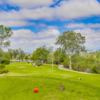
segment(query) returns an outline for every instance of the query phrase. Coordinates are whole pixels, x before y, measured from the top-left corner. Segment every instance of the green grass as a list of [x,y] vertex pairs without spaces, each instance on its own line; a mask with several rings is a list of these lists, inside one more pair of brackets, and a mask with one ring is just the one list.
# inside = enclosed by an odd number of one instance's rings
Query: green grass
[[[5,67],[10,71],[8,74],[4,74],[6,75],[0,77],[0,100],[100,100],[100,75],[92,74],[87,74],[70,71],[64,71],[57,69],[57,66],[54,66],[54,70],[52,72],[52,69],[50,65],[44,65],[37,68],[32,66],[31,64],[25,63],[13,63]],[[39,93],[36,94],[32,92],[34,87],[38,87],[39,89]],[[64,87],[64,89],[61,88]]]

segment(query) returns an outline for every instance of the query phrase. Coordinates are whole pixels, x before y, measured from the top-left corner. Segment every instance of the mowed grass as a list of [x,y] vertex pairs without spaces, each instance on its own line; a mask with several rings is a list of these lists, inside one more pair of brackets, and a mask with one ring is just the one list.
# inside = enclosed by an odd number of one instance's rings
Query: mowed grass
[[[9,73],[4,75],[5,76],[0,76],[0,100],[100,100],[100,75],[92,74],[80,73],[72,71],[63,71],[58,69],[56,65],[55,64],[54,68],[52,72],[52,66],[50,65],[45,65],[38,67],[34,67],[30,64],[26,63],[12,63],[6,67],[9,71]],[[39,89],[39,93],[34,93],[33,90],[36,87],[40,88]]]

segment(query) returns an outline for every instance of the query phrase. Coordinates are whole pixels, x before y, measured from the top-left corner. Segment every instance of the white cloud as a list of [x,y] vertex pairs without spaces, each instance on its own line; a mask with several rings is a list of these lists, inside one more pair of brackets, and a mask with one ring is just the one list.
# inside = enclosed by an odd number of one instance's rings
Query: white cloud
[[[60,35],[60,31],[58,29],[54,28],[47,28],[49,29],[36,33],[35,33],[29,30],[25,29],[18,30],[14,30],[14,33],[12,37],[11,38],[11,48],[17,49],[15,48],[21,48],[25,50],[26,51],[32,51],[33,49],[37,49],[36,48],[44,45],[49,46],[55,46],[54,43],[56,42],[56,38]],[[80,29],[76,29],[73,31],[78,32],[79,32],[86,37],[86,44],[85,44],[87,49],[90,50],[96,50],[100,48],[100,44],[99,46],[100,40],[100,30],[94,30],[87,27],[87,28]]]
[[[58,29],[54,28],[47,28],[49,29],[36,33],[35,33],[31,31],[26,29],[16,30],[14,32],[13,36],[11,38],[11,48],[18,49],[16,48],[21,48],[26,51],[30,52],[38,47],[45,45],[50,47],[54,46],[52,47],[56,48],[55,43],[57,38],[60,34],[60,31]],[[79,32],[86,37],[86,41],[85,45],[88,50],[96,50],[100,48],[100,44],[99,46],[100,40],[100,31],[95,30],[88,28],[83,28],[85,29],[80,29],[74,30],[75,32]]]
[[100,24],[99,23],[93,24],[92,23],[90,24],[78,23],[80,24],[76,23],[70,23],[65,26],[66,28],[74,30],[75,32],[79,32],[83,34],[81,35],[84,35],[86,38],[86,43],[85,44],[87,49],[90,50],[96,50],[100,49],[100,44],[99,46],[100,40],[100,30],[96,30],[93,28],[98,28],[99,29],[100,28]]
[[46,6],[50,5],[53,1],[54,0],[8,0],[9,3],[12,4],[19,6],[23,8],[30,8],[40,6],[38,7],[42,6]]
[[86,44],[85,44],[87,49],[90,50],[96,50],[100,49],[100,43],[99,45],[100,41],[100,30],[95,30],[88,28],[84,28],[86,29],[78,29],[74,31],[82,33],[82,36],[83,34],[86,38]]
[[24,26],[30,23],[28,23],[28,22],[20,20],[6,20],[8,21],[4,20],[2,20],[1,19],[0,24],[3,25],[10,27],[19,26]]
[[43,8],[31,9],[22,9],[19,11],[15,11],[13,10],[9,12],[4,11],[0,11],[0,20],[5,20],[3,21],[10,20],[19,20],[32,19],[42,19],[40,18],[47,19],[53,19],[55,15],[54,13],[54,9],[52,7],[51,9],[47,7],[41,7]]
[[54,46],[55,42],[56,42],[56,38],[58,37],[60,33],[58,29],[52,28],[48,28],[48,30],[43,31],[36,33],[33,32],[29,30],[23,29],[19,30],[15,30],[13,36],[11,38],[11,47],[9,48],[15,48],[13,49],[20,48],[21,48],[27,51],[32,51],[33,49],[37,49],[36,48],[44,45],[49,46]]
[[[10,4],[12,4],[20,6],[22,8],[18,11],[12,10],[8,12],[4,11],[0,11],[0,24],[2,24],[8,26],[22,26],[30,24],[26,22],[25,19],[46,19],[50,20],[55,19],[57,18],[62,20],[75,19],[84,17],[88,17],[93,15],[97,15],[100,16],[100,3],[97,2],[97,0],[66,0],[63,2],[58,6],[54,8],[49,7],[48,5],[49,5],[54,1],[52,0],[8,0],[9,5]],[[55,39],[60,33],[58,29],[56,28],[49,28],[48,30],[37,33],[35,33],[29,30],[25,29],[18,30],[14,30],[14,34],[11,39],[12,40],[12,44],[11,46],[12,48],[16,48],[31,49],[31,50],[35,48],[44,44],[49,45],[53,45],[55,41]],[[99,46],[100,40],[100,31],[96,31],[91,28],[100,28],[100,24],[85,24],[81,23],[79,24],[75,23],[71,23],[66,26],[68,28],[76,28],[78,29],[74,31],[82,32],[81,33],[86,36],[87,41],[86,44],[87,48],[93,49],[100,48]],[[7,2],[7,0],[1,0],[0,3],[2,3]],[[44,27],[48,27],[46,26],[44,25]]]
[[56,8],[56,13],[58,17],[71,19],[72,18],[76,18],[89,16],[94,15],[100,15],[100,4],[95,0],[71,0],[63,2],[59,8]]
[[53,8],[45,7],[41,7],[43,8],[31,9],[23,9],[19,12],[23,15],[21,16],[24,16],[24,18],[29,19],[27,18],[34,19],[42,19],[40,18],[47,19],[53,19],[55,15],[54,10]]
[[22,14],[20,12],[14,11],[7,12],[5,11],[0,11],[0,22],[2,20],[6,21],[9,20],[7,21],[12,20],[20,20],[24,19],[24,15],[23,17]]
[[67,28],[72,28],[70,29],[77,28],[79,29],[80,28],[100,28],[100,24],[98,23],[94,24],[96,23],[92,24],[89,24],[79,23],[70,23],[64,26]]
[[[100,15],[100,4],[95,0],[68,0],[69,1],[62,2],[60,6],[53,8],[46,6],[39,7],[35,8],[28,9],[27,7],[22,8],[20,11],[17,11],[3,12],[4,11],[0,12],[0,19],[3,20],[8,20],[13,19],[15,20],[18,19],[16,20],[27,19],[25,18],[30,19],[42,19],[40,18],[49,19],[53,19],[58,18],[63,20],[64,19],[71,19],[83,17],[88,17],[94,15]],[[29,0],[10,0],[16,3],[17,5],[17,3],[24,6],[26,4],[30,5],[31,7],[31,3],[34,7],[36,1],[37,4],[39,4],[43,3],[44,5],[45,1],[47,3],[48,1],[48,3],[52,1],[53,0],[39,0],[39,1],[33,0],[27,1]],[[40,3],[38,2],[40,1]]]

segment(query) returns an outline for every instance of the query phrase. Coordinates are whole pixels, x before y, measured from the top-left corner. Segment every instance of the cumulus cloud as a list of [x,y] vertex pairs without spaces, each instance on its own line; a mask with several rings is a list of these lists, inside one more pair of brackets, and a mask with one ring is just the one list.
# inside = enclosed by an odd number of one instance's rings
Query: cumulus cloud
[[[60,34],[60,31],[56,28],[51,28],[53,27],[49,28],[46,30],[41,31],[37,33],[30,31],[32,30],[25,29],[15,30],[13,36],[11,38],[11,47],[9,48],[15,48],[13,49],[21,48],[26,51],[30,52],[38,47],[45,45],[50,47],[54,47],[54,49],[56,48],[55,43],[57,38]],[[100,40],[100,30],[94,30],[90,28],[85,28],[83,29],[76,29],[73,31],[78,32],[79,32],[84,36],[86,37],[86,41],[85,45],[88,51],[89,50],[96,50],[100,48],[100,44],[99,46]]]
[[73,31],[78,32],[79,32],[86,37],[86,44],[85,44],[87,49],[90,50],[96,50],[100,49],[100,44],[99,46],[100,40],[100,30],[95,30],[88,28],[84,28],[86,29],[78,29]]
[[4,25],[9,27],[13,27],[20,26],[18,27],[22,26],[25,26],[29,24],[28,22],[20,20],[0,20],[0,25]]
[[[29,24],[33,24],[31,22],[27,22],[27,18],[29,21],[30,19],[35,20],[41,19],[52,20],[58,19],[62,20],[66,20],[82,18],[93,16],[100,16],[100,3],[97,2],[97,0],[62,0],[62,2],[58,5],[60,6],[52,7],[48,6],[54,2],[54,0],[0,0],[0,4],[6,3],[14,6],[18,6],[22,8],[21,9],[17,11],[16,10],[4,11],[0,11],[0,24],[2,24],[8,26],[24,26]],[[56,28],[48,28],[49,29],[36,33],[35,33],[27,29],[14,30],[14,34],[11,39],[12,43],[11,46],[12,48],[16,48],[31,49],[31,50],[42,45],[53,45],[57,36],[60,34],[59,30]],[[75,28],[74,29],[75,31],[80,32],[84,35],[86,36],[86,47],[89,48],[93,48],[95,49],[100,48],[99,46],[100,40],[100,31],[94,30],[91,28],[100,28],[100,24],[99,23],[95,24],[85,24],[81,23],[79,24],[75,23],[71,23],[65,26],[69,29]],[[41,24],[40,27],[42,27],[42,26],[47,28],[48,27],[45,25]],[[96,45],[91,45],[94,44]]]
[[18,6],[22,8],[30,8],[35,7],[46,6],[50,5],[53,1],[54,0],[1,0],[1,2],[5,2],[4,1],[9,4]]
[[[54,8],[47,6],[40,7],[28,9],[29,8],[23,8],[19,11],[4,12],[0,12],[0,19],[52,19],[56,18],[61,19],[73,19],[82,17],[86,17],[94,15],[100,15],[100,4],[95,0],[76,0],[72,1],[74,0],[70,0],[63,2],[59,5],[61,6],[54,7]],[[34,5],[35,3],[36,1],[37,3],[38,4],[45,3],[46,1],[49,2],[52,0],[45,0],[45,1],[44,3],[44,0],[38,0],[40,1],[33,0],[27,1],[29,0],[19,0],[21,1],[17,0],[16,1],[14,0],[9,0],[15,2],[17,4],[18,1],[18,4],[25,5],[24,3],[31,5],[31,4]],[[38,2],[41,1],[40,3]],[[32,3],[33,1],[34,3]]]
[[54,8],[44,7],[40,8],[34,9],[28,9],[24,8],[26,9],[22,9],[19,11],[14,11],[14,10],[9,12],[3,11],[0,12],[0,20],[13,20],[11,19],[15,20],[19,20],[32,19],[53,19],[57,16],[54,14],[56,14]]
[[60,7],[56,8],[56,12],[57,16],[61,17],[62,18],[67,18],[71,19],[76,18],[89,16],[94,15],[100,15],[100,4],[95,0],[70,0],[63,2]]
[[96,23],[92,24],[93,23],[89,24],[79,23],[70,23],[64,26],[67,28],[75,29],[76,27],[76,29],[79,28],[77,29],[82,28],[100,28],[100,24],[98,23],[94,24]]
[[99,31],[100,27],[100,24],[98,23],[94,24],[90,23],[92,24],[77,23],[70,23],[64,26],[66,27],[66,28],[71,30],[71,29],[75,31],[75,32],[79,32],[86,37],[86,41],[85,45],[88,50],[96,50],[100,49],[100,44],[99,46],[100,40],[100,29]]
[[47,28],[49,29],[36,33],[35,33],[31,31],[26,29],[16,30],[15,29],[14,33],[11,38],[11,47],[9,48],[21,48],[28,51],[32,51],[33,49],[37,49],[36,48],[44,45],[49,46],[54,46],[55,42],[56,42],[56,38],[58,37],[60,33],[58,29],[52,28]]

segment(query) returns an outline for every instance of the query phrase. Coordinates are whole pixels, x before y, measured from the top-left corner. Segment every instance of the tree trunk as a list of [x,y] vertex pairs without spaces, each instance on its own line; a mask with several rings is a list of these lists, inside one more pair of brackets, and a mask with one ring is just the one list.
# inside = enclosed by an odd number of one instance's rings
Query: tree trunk
[[71,71],[72,67],[72,62],[71,55],[69,55],[69,68]]

